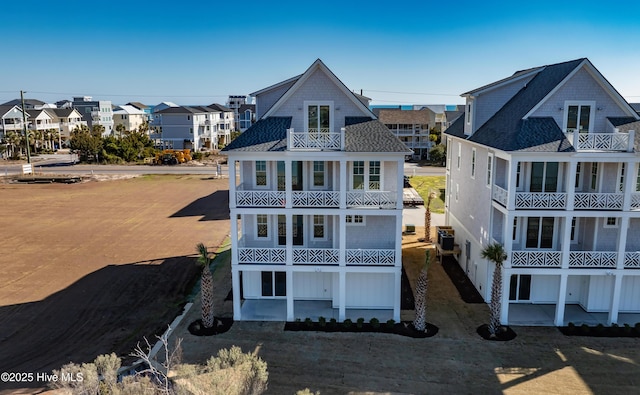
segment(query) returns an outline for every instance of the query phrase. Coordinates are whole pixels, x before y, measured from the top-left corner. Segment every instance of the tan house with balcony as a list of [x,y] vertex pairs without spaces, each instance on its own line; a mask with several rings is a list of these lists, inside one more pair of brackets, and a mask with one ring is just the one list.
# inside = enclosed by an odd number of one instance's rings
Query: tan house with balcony
[[493,265],[480,257],[480,251],[491,242],[502,243],[509,256],[504,264],[501,320],[503,324],[552,325],[580,324],[584,317],[601,317],[605,323],[633,324],[640,320],[640,182],[637,128],[640,117],[591,63],[587,58],[519,71],[509,77],[463,94],[466,99],[465,113],[445,131],[447,142],[447,183],[446,222],[455,229],[455,238],[461,249],[458,262],[486,301],[490,300]]
[[401,251],[403,167],[404,155],[411,153],[372,113],[364,99],[354,94],[318,59],[303,74],[251,94],[256,98],[257,122],[228,145],[223,151],[229,157],[232,266],[234,320],[288,320],[324,317],[338,320],[376,317],[381,321],[400,320]]

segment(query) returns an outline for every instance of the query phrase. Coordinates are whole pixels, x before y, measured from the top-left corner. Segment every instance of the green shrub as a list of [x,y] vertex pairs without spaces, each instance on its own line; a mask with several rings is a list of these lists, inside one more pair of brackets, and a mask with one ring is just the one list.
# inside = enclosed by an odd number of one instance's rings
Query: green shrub
[[362,328],[365,320],[364,318],[358,318],[357,321],[357,325],[356,323],[357,328]]
[[318,323],[320,327],[325,327],[326,325],[326,318],[322,316],[321,315],[318,319]]
[[351,319],[345,319],[343,322],[343,326],[346,328],[350,328],[351,327],[353,323]]
[[333,328],[337,327],[337,320],[335,318],[331,318],[329,321],[329,326]]
[[395,325],[395,320],[391,319],[390,319],[386,321],[386,325],[387,329],[393,329]]
[[598,324],[595,328],[596,333],[601,334],[605,331],[605,326],[602,324]]
[[626,334],[627,334],[631,333],[632,329],[632,327],[628,324],[624,324],[623,328],[623,332]]
[[201,152],[195,152],[191,154],[193,160],[201,160],[203,157],[203,153]]
[[587,334],[590,332],[590,328],[588,324],[584,323],[585,324],[582,324],[580,328],[582,333]]
[[368,322],[371,324],[372,328],[374,328],[376,329],[380,327],[380,323],[378,319],[374,317],[375,318],[370,318],[372,319]]
[[306,317],[304,322],[307,327],[312,327],[313,325],[314,324],[312,319],[308,317]]

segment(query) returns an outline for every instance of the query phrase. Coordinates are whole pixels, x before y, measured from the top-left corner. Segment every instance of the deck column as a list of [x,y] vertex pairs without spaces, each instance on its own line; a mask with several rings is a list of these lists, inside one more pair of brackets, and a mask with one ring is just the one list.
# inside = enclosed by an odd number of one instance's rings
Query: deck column
[[338,321],[341,322],[345,320],[346,314],[346,274],[342,269],[339,273],[339,312]]
[[615,273],[613,292],[607,321],[608,325],[612,325],[613,323],[617,323],[618,320],[619,310],[621,291],[623,275],[622,272],[619,271]]
[[568,279],[568,274],[563,272],[560,276],[560,283],[557,301],[556,305],[556,309],[554,323],[555,326],[564,326],[564,320],[566,300],[566,295]]

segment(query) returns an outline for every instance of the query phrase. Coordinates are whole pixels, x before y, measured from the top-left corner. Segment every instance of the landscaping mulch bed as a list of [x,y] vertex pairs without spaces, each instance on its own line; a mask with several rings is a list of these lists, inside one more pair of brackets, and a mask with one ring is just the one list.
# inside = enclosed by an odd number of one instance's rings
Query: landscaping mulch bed
[[510,327],[506,326],[500,326],[496,332],[495,336],[493,338],[490,333],[488,324],[483,324],[477,328],[477,332],[482,338],[486,340],[497,341],[509,341],[515,339],[517,335]]
[[404,267],[402,268],[401,287],[401,310],[415,310],[415,304],[414,295],[407,275],[405,271]]
[[416,330],[411,322],[394,323],[392,326],[388,323],[381,323],[375,326],[370,323],[365,323],[359,324],[355,322],[349,324],[334,322],[327,322],[323,323],[303,321],[297,321],[295,322],[285,322],[284,331],[306,331],[329,332],[368,333],[390,333],[415,338],[424,338],[431,337],[437,334],[440,329],[436,326],[427,322],[426,326],[425,332]]
[[205,328],[202,323],[202,319],[198,319],[190,324],[188,327],[189,332],[193,335],[198,336],[210,336],[224,333],[228,331],[231,327],[234,322],[232,318],[214,317],[214,325],[210,328]]
[[444,256],[442,262],[442,267],[458,291],[464,302],[472,304],[477,303],[485,303],[485,302],[471,281],[466,275],[455,259],[450,256]]
[[573,325],[558,327],[559,331],[566,336],[576,336],[599,337],[640,337],[640,324],[636,324],[635,326],[605,326],[601,325],[591,326],[585,324],[581,325]]

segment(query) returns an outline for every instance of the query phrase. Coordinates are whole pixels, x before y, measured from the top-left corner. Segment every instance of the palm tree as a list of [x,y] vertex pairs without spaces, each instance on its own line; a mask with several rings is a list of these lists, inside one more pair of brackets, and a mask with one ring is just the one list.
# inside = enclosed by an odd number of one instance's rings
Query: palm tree
[[197,243],[196,250],[198,251],[199,255],[197,262],[202,266],[201,285],[202,315],[202,320],[204,328],[212,328],[214,323],[213,294],[213,278],[209,267],[211,262],[207,248],[203,243]]
[[492,283],[490,307],[490,313],[489,332],[491,337],[495,337],[500,324],[501,303],[502,295],[502,264],[507,258],[507,256],[503,246],[499,243],[493,243],[486,246],[481,252],[481,256],[483,259],[487,259],[495,264]]
[[419,275],[416,286],[415,315],[415,319],[413,324],[417,331],[426,332],[426,298],[428,282],[427,276],[428,268],[430,264],[430,251],[426,250],[425,264],[423,266]]
[[427,243],[432,243],[430,227],[431,229],[431,216],[430,205],[433,199],[437,197],[436,193],[432,191],[431,191],[428,196],[425,214],[425,233],[424,242]]
[[8,131],[5,137],[6,142],[9,144],[11,153],[10,156],[12,157],[16,156],[16,147],[20,148],[21,152],[21,148],[22,136],[14,131]]

